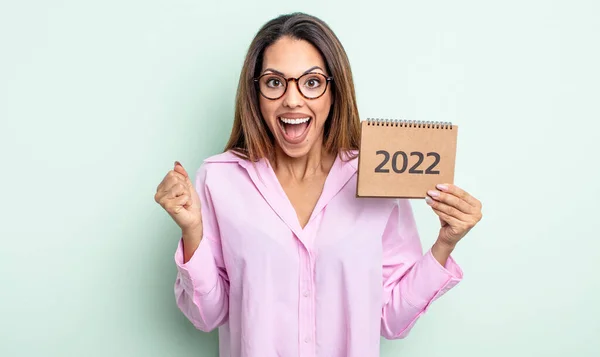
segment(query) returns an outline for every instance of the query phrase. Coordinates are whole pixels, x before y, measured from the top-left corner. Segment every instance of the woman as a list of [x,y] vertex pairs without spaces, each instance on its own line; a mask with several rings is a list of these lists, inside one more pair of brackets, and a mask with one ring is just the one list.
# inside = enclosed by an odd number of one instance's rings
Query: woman
[[178,161],[158,186],[155,198],[181,228],[182,234],[175,256],[178,272],[175,284],[177,304],[186,317],[200,330],[209,331],[219,327],[221,357],[321,356],[328,357],[363,357],[379,355],[380,336],[390,339],[403,338],[432,302],[461,281],[462,272],[450,255],[457,243],[481,218],[481,203],[457,186],[441,185],[425,199],[440,218],[441,228],[435,243],[424,255],[408,200],[355,198],[359,121],[350,66],[342,45],[325,23],[314,17],[297,13],[276,18],[265,24],[251,44],[240,77],[233,129],[225,152],[204,160],[193,181]]

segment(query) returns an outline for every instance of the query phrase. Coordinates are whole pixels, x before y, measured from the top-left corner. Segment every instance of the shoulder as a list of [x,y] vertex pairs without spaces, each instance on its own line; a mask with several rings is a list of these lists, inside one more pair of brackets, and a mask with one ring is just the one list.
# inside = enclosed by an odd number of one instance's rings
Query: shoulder
[[199,167],[196,171],[196,177],[203,183],[210,179],[211,181],[215,180],[219,181],[224,180],[230,180],[235,177],[235,174],[241,172],[249,162],[245,159],[237,155],[231,151],[228,151],[209,156],[204,159]]
[[233,151],[229,150],[224,152],[213,155],[205,158],[203,161],[202,165],[205,166],[209,165],[216,166],[212,164],[225,164],[238,163],[246,160],[236,155]]
[[343,165],[347,166],[355,171],[358,169],[358,158],[359,154],[358,150],[348,150],[346,151],[342,151],[338,154],[341,161]]

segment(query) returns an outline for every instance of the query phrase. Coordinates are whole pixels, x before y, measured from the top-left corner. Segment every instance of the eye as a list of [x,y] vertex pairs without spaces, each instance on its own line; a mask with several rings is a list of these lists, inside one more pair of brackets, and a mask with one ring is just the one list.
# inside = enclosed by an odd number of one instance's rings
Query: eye
[[283,83],[281,79],[277,77],[267,77],[265,80],[265,84],[269,87],[274,88],[283,86]]
[[321,79],[317,77],[310,77],[305,81],[304,85],[309,88],[318,88],[321,84]]

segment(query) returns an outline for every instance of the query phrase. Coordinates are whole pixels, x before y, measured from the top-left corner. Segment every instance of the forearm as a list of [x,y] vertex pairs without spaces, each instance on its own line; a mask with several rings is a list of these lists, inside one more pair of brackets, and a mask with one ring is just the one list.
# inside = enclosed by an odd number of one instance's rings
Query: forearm
[[194,229],[186,230],[182,230],[183,250],[183,262],[184,264],[188,262],[194,254],[198,247],[202,238],[203,234],[203,230],[202,226]]
[[443,266],[446,266],[447,261],[449,257],[454,250],[455,246],[444,243],[437,240],[433,245],[431,249],[432,254],[437,261]]

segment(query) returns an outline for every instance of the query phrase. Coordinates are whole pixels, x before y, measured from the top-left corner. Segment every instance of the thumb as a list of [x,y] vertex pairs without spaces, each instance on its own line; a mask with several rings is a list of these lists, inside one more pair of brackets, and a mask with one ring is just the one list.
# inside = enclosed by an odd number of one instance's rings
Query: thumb
[[448,223],[442,219],[442,218],[438,216],[440,223],[442,227],[446,226]]
[[175,161],[174,166],[174,171],[175,171],[181,174],[185,177],[187,178],[187,182],[188,186],[192,187],[192,183],[190,178],[187,172],[180,162],[179,161]]

